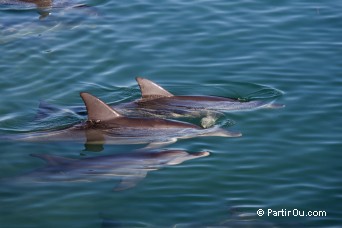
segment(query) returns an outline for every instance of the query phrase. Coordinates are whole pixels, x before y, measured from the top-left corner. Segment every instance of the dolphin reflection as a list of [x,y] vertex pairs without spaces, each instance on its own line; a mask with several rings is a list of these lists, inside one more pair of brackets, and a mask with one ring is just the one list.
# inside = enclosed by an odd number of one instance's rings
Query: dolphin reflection
[[39,158],[45,161],[46,165],[23,175],[9,179],[12,183],[17,184],[39,182],[37,183],[54,182],[90,182],[111,179],[121,179],[120,183],[113,189],[116,191],[120,191],[134,187],[140,181],[145,178],[148,172],[160,169],[166,166],[177,165],[182,163],[185,161],[202,157],[208,156],[210,152],[201,152],[191,153],[181,150],[164,150],[166,151],[154,152],[141,152],[118,154],[102,156],[98,156],[81,159],[73,159],[45,154],[31,154],[31,156]]
[[85,7],[89,7],[86,4],[78,3],[74,0],[64,1],[66,0],[0,0],[0,5],[6,5],[15,7],[20,8],[36,8],[38,12],[40,15],[40,19],[47,17],[50,13],[53,8],[66,9]]

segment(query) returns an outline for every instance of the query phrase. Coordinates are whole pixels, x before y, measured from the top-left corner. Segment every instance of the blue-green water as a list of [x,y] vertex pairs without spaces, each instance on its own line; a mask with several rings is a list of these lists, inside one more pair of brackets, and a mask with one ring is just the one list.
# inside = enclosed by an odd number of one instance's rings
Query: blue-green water
[[[99,227],[106,225],[170,227],[182,224],[191,226],[228,224],[234,226],[237,221],[248,225],[269,224],[278,227],[340,227],[342,223],[341,145],[342,121],[342,59],[342,3],[338,1],[297,1],[293,2],[251,1],[230,2],[221,0],[201,1],[109,1],[90,1],[97,15],[82,10],[56,11],[42,21],[34,9],[19,10],[0,8],[0,101],[0,128],[2,134],[18,133],[43,127],[50,128],[78,121],[80,117],[71,115],[53,117],[44,122],[33,122],[41,99],[62,106],[83,105],[78,93],[85,90],[108,102],[132,101],[140,96],[134,77],[143,76],[157,82],[174,94],[232,96],[247,96],[265,87],[283,92],[276,102],[287,105],[282,109],[232,113],[225,116],[236,123],[231,129],[243,132],[241,138],[197,138],[182,140],[167,147],[195,151],[211,150],[211,155],[152,172],[134,188],[119,192],[112,191],[117,182],[69,183],[42,186],[0,187],[0,227]],[[139,148],[139,146],[124,146],[106,145],[101,153],[83,152],[83,145],[68,143],[44,143],[0,142],[0,178],[7,178],[43,166],[43,162],[28,155],[32,153],[43,153],[75,158],[119,153]],[[258,208],[276,210],[325,211],[327,216],[256,216]],[[253,221],[245,221],[243,213],[251,213]]]

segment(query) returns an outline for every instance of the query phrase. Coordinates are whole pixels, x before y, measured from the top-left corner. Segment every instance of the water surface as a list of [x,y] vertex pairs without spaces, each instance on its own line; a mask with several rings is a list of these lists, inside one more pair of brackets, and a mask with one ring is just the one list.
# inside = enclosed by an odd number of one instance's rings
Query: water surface
[[[96,9],[97,15],[82,11],[73,10],[66,13],[58,9],[41,21],[35,9],[17,9],[0,8],[0,78],[0,126],[1,134],[15,133],[59,126],[79,121],[84,117],[71,114],[53,116],[49,121],[33,122],[40,100],[61,106],[83,105],[79,93],[86,90],[107,102],[124,102],[139,98],[139,90],[134,78],[138,76],[146,77],[160,84],[174,94],[248,97],[252,94],[256,98],[271,95],[266,91],[280,91],[276,101],[286,105],[284,109],[264,110],[228,114],[224,117],[236,123],[230,128],[243,132],[241,138],[198,138],[182,140],[168,147],[194,151],[211,150],[211,156],[185,162],[179,165],[152,172],[136,188],[114,193],[115,182],[71,183],[43,187],[32,185],[14,188],[2,185],[0,193],[0,223],[2,227],[49,226],[96,227],[117,222],[123,226],[171,227],[177,224],[218,225],[227,220],[244,221],[242,213],[252,213],[258,221],[278,227],[338,227],[342,224],[341,151],[342,113],[341,96],[342,14],[340,1],[313,2],[301,1],[284,3],[247,1],[229,2],[220,0],[192,2],[169,0],[162,3],[152,0],[123,2],[94,0],[87,3]],[[76,158],[125,152],[139,147],[107,145],[101,153],[83,151],[83,145],[71,143],[42,143],[0,142],[0,178],[7,178],[42,166],[43,162],[28,155],[32,153],[44,153]],[[310,217],[294,216],[256,216],[258,208],[278,210],[326,211],[327,216]]]

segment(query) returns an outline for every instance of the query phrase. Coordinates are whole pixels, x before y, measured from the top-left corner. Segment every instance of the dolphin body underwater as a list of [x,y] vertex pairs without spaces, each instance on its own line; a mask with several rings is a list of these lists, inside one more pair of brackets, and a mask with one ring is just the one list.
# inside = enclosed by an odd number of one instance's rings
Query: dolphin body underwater
[[[79,2],[84,0],[0,0],[0,45],[24,38],[46,35],[59,31],[72,30],[78,28],[90,29],[97,25],[94,19],[98,16],[98,11],[95,7],[81,3]],[[34,14],[37,12],[40,20],[37,20],[35,16],[30,19],[29,15]]]
[[47,17],[50,13],[52,9],[68,9],[79,8],[88,7],[88,5],[80,3],[76,3],[78,2],[74,0],[20,0],[0,0],[0,5],[4,5],[10,7],[10,8],[29,9],[37,9],[37,10],[40,15],[40,19]]
[[86,141],[86,147],[92,144],[100,145],[107,144],[149,144],[148,147],[157,147],[175,142],[180,138],[190,138],[202,136],[240,137],[242,133],[236,132],[229,132],[217,126],[205,129],[196,125],[190,123],[158,118],[144,118],[126,117],[120,114],[99,99],[88,93],[82,93],[80,94],[85,104],[88,115],[87,121],[75,125],[64,129],[41,131],[29,133],[15,134],[3,136],[2,139],[37,142],[42,141],[65,141],[82,142]]
[[177,165],[189,160],[207,156],[211,153],[207,152],[201,152],[191,153],[181,150],[165,150],[167,151],[153,152],[147,152],[127,153],[92,157],[80,159],[73,159],[43,154],[31,154],[31,156],[39,158],[43,160],[47,163],[45,166],[19,176],[5,179],[6,182],[11,185],[32,183],[79,182],[89,182],[113,179],[121,179],[120,183],[113,189],[116,191],[120,191],[134,187],[138,182],[145,178],[148,172],[160,169],[166,166]]
[[211,113],[226,112],[243,111],[267,108],[280,108],[285,106],[259,100],[243,101],[238,99],[214,96],[198,96],[174,95],[155,83],[145,78],[137,77],[136,80],[140,88],[142,97],[135,101],[118,105],[113,107],[124,113],[130,111],[150,113],[158,115],[158,113],[166,117],[175,117],[184,115],[196,117],[206,115],[210,115]]

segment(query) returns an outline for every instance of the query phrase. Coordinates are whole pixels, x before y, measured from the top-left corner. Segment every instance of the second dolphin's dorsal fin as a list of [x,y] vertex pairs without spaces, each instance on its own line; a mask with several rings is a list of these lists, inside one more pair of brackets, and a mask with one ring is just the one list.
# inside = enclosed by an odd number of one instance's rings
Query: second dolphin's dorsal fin
[[71,159],[57,156],[54,156],[46,154],[30,154],[32,157],[36,157],[41,159],[48,163],[48,165],[55,165],[53,166],[60,165],[64,165],[69,163],[75,161],[75,159]]
[[139,77],[137,77],[136,80],[137,81],[140,88],[141,89],[142,99],[150,99],[162,97],[171,97],[174,95],[172,94],[160,86],[153,82],[147,79]]
[[122,116],[102,101],[96,97],[88,93],[82,92],[80,95],[84,102],[87,110],[88,116],[88,120],[91,121],[104,121],[113,119]]

